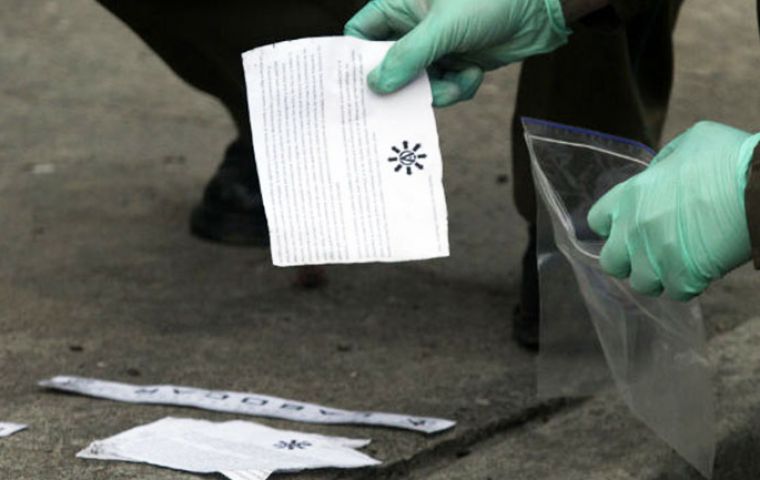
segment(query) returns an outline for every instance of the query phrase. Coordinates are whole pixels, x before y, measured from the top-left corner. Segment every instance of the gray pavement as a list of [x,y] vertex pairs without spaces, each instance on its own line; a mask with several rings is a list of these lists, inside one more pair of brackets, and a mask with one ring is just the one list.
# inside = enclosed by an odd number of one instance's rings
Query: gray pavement
[[[531,421],[516,429],[500,433],[483,442],[469,455],[452,464],[432,462],[412,474],[408,478],[432,480],[473,479],[644,480],[684,479],[697,480],[704,478],[655,438],[654,434],[634,418],[615,392],[609,392],[580,405],[566,409],[547,419]],[[754,319],[731,332],[714,339],[710,349],[710,359],[717,368],[717,429],[718,447],[714,478],[739,480],[760,478],[760,465],[756,453],[760,447],[760,441],[757,437],[759,393],[757,387],[760,376],[757,367],[760,357],[757,347],[760,336],[760,319]]]
[[[434,437],[383,429],[324,427],[265,420],[271,426],[374,439],[368,451],[386,463],[372,471],[303,473],[292,478],[493,478],[692,478],[693,472],[629,415],[612,393],[584,403],[540,402],[534,395],[533,357],[511,343],[509,319],[516,295],[525,226],[510,203],[511,185],[497,182],[497,176],[509,173],[509,125],[516,84],[516,67],[491,75],[474,102],[438,112],[450,212],[452,256],[444,260],[406,264],[329,267],[329,287],[309,292],[293,286],[294,271],[274,268],[266,251],[222,247],[192,239],[187,232],[187,217],[234,129],[218,104],[181,83],[148,49],[123,26],[91,1],[6,0],[0,28],[0,297],[0,420],[30,423],[30,430],[0,441],[0,479],[175,479],[199,477],[146,466],[78,460],[73,455],[93,440],[169,415],[225,420],[235,416],[166,407],[127,405],[47,392],[35,387],[36,380],[64,372],[141,383],[171,383],[265,393],[354,409],[396,411],[453,418],[460,422],[456,430]],[[751,0],[692,0],[686,4],[677,34],[678,63],[676,87],[666,134],[668,139],[700,118],[714,119],[755,131],[760,121],[756,83],[760,47]],[[755,472],[752,429],[758,421],[756,356],[751,353],[759,338],[757,322],[745,323],[760,311],[760,277],[745,267],[714,286],[703,299],[717,367],[721,420],[718,478],[757,478]],[[597,429],[593,411],[615,422],[608,429]]]

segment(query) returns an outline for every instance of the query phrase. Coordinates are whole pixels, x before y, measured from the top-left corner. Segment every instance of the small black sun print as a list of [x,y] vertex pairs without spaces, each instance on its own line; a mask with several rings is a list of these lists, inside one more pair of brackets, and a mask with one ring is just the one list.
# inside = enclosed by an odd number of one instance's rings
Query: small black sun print
[[292,441],[281,441],[275,444],[274,447],[280,449],[294,450],[301,449],[306,449],[312,445],[306,441],[290,440]]
[[418,143],[411,148],[408,141],[404,140],[401,148],[393,145],[392,149],[398,156],[388,158],[388,161],[398,163],[393,171],[399,172],[405,169],[408,176],[413,174],[413,166],[420,170],[424,170],[424,165],[419,162],[419,160],[427,158],[426,154],[420,152],[422,145]]

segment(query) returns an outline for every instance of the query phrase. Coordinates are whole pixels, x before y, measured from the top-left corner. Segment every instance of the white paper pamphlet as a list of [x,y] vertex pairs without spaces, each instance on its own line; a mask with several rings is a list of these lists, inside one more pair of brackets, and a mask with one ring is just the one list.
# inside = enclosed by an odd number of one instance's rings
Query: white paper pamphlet
[[377,96],[367,86],[366,76],[382,59],[393,42],[372,42],[349,37],[322,37],[288,41],[254,49],[243,55],[251,124],[257,165],[269,230],[274,265],[282,266],[317,264],[406,261],[449,256],[447,212],[442,182],[442,162],[429,82],[426,73],[396,94]]
[[379,461],[356,450],[369,444],[370,440],[351,439],[275,429],[256,423],[243,421],[213,422],[202,420],[167,417],[153,423],[135,428],[106,439],[94,442],[77,454],[78,458],[138,462],[195,473],[220,473],[233,480],[264,480],[274,472],[283,471],[291,472],[319,468],[357,468],[378,465]]
[[431,434],[447,430],[456,425],[454,421],[444,419],[378,412],[361,412],[345,410],[260,394],[203,389],[171,385],[137,385],[73,376],[57,376],[40,382],[40,386],[53,389],[95,397],[130,403],[157,404],[184,406],[229,413],[275,418],[309,423],[330,424],[354,424],[391,427],[416,431]]
[[18,423],[0,422],[0,438],[4,437],[8,437],[27,428],[27,425],[19,424]]

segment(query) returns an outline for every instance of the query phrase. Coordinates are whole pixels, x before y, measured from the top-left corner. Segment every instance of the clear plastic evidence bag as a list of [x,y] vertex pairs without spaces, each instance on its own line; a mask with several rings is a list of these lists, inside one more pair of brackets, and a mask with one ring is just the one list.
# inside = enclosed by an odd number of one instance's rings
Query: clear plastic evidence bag
[[586,218],[591,206],[612,187],[645,169],[656,153],[647,146],[627,139],[539,120],[523,118],[523,125],[530,154],[538,204],[537,244],[541,306],[540,351],[537,364],[539,395],[543,397],[585,396],[608,386],[611,379],[633,413],[694,467],[707,477],[711,475],[715,452],[714,404],[701,310],[698,302],[680,303],[667,298],[642,296],[631,290],[627,282],[608,276],[600,269],[598,258],[604,241],[590,230]]

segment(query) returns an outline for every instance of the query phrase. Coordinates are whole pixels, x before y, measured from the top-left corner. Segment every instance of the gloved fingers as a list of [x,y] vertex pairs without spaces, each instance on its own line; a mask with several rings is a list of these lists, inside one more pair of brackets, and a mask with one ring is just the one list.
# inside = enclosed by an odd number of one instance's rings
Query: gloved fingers
[[655,296],[659,295],[663,292],[664,288],[658,273],[657,268],[647,251],[646,245],[642,242],[632,241],[629,240],[631,255],[631,270],[629,282],[632,289],[637,292],[646,295]]
[[389,38],[394,33],[387,16],[375,2],[369,2],[350,19],[344,27],[344,34],[350,36],[368,40],[384,40]]
[[625,278],[629,276],[631,272],[631,261],[627,243],[627,236],[624,228],[613,224],[611,228],[610,234],[600,254],[599,262],[603,270],[610,275],[619,278]]
[[663,283],[667,296],[676,301],[687,301],[702,293],[709,286],[709,281],[698,274],[691,271],[688,267],[683,259],[681,252],[677,251],[672,251],[663,256],[662,271],[664,272]]
[[442,50],[439,44],[439,29],[432,27],[428,17],[396,42],[387,53],[381,64],[370,73],[368,81],[370,88],[378,94],[390,94],[405,86],[415,79],[419,74],[442,56],[448,52]]
[[468,100],[474,97],[484,78],[484,72],[478,67],[472,66],[460,71],[445,71],[441,75],[431,74],[431,85],[433,97],[433,105],[437,107],[444,107],[452,105],[458,102]]
[[702,293],[709,286],[709,280],[705,279],[698,275],[691,272],[682,262],[678,260],[678,254],[670,255],[671,259],[667,260],[663,263],[663,272],[665,272],[663,279],[663,283],[666,295],[673,300],[684,302],[688,301]]
[[587,221],[590,228],[599,235],[606,238],[610,236],[613,220],[613,213],[617,210],[621,195],[626,182],[624,182],[614,187],[593,205],[587,216]]

